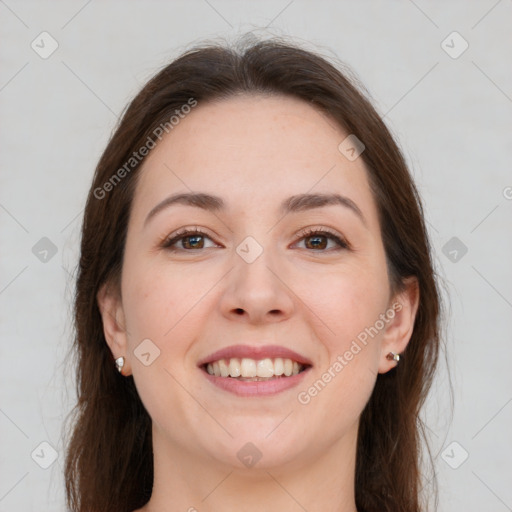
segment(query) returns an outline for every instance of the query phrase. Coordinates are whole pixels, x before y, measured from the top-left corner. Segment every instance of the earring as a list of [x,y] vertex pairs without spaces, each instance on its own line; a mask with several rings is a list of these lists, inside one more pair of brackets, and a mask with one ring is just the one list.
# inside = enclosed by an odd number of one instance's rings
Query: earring
[[121,373],[122,371],[123,365],[124,367],[125,358],[121,356],[115,360],[115,364],[118,371]]
[[397,362],[398,363],[400,359],[400,354],[392,352],[389,352],[386,357],[389,360],[393,360]]

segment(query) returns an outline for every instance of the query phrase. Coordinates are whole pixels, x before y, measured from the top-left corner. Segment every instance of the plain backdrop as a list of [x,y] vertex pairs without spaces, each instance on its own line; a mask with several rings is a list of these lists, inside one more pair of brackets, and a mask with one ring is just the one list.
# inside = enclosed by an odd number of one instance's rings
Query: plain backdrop
[[[504,512],[512,510],[512,335],[512,143],[511,0],[447,1],[327,1],[281,0],[267,1],[201,0],[168,2],[106,1],[29,2],[0,0],[2,43],[0,47],[0,224],[1,228],[0,307],[1,358],[0,363],[0,511],[64,511],[62,425],[75,400],[72,366],[68,372],[64,360],[72,339],[71,309],[82,212],[95,165],[124,107],[150,76],[188,47],[206,38],[233,40],[243,32],[289,36],[353,68],[403,149],[421,193],[447,310],[444,338],[446,345],[438,377],[424,414],[439,482],[441,512]],[[453,389],[453,410],[445,358],[448,362]]]

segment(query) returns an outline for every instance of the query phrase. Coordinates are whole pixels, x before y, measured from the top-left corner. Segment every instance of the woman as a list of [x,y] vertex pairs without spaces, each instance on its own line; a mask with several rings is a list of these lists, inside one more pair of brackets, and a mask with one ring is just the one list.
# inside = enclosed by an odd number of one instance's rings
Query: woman
[[68,507],[78,512],[133,512],[297,510],[349,512],[422,511],[419,412],[431,383],[438,356],[440,303],[419,196],[396,143],[372,106],[341,72],[317,54],[275,39],[230,47],[214,44],[197,47],[181,56],[152,78],[130,104],[98,164],[85,210],[75,308],[78,400],[65,468]]

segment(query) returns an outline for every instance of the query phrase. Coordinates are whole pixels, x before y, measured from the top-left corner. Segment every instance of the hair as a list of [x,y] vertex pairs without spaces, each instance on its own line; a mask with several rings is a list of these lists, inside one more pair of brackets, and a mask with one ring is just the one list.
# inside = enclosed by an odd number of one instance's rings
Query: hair
[[415,276],[419,282],[420,299],[412,335],[400,364],[392,371],[378,375],[373,392],[361,415],[357,443],[355,482],[356,505],[360,512],[418,512],[423,509],[421,487],[422,444],[423,425],[419,413],[431,386],[439,355],[441,302],[420,198],[401,152],[388,129],[355,80],[343,66],[331,64],[326,57],[277,38],[233,44],[207,42],[189,49],[150,79],[127,107],[98,163],[87,199],[81,233],[81,248],[74,301],[75,338],[71,350],[76,359],[77,377],[77,403],[72,412],[73,424],[66,450],[65,471],[66,498],[70,510],[78,512],[129,512],[144,505],[150,499],[153,482],[153,462],[151,420],[137,392],[132,375],[124,378],[115,369],[111,352],[105,340],[96,294],[105,283],[119,291],[127,229],[137,179],[144,157],[134,163],[132,157],[139,148],[157,144],[158,126],[169,126],[169,119],[193,98],[199,105],[243,94],[283,95],[303,100],[335,121],[342,130],[357,137],[366,146],[362,155],[377,208],[392,292],[403,291],[406,278]]

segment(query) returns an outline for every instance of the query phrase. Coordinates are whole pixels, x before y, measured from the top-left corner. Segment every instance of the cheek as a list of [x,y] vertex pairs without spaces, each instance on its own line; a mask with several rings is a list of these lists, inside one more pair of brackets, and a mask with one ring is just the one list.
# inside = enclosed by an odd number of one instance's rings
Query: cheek
[[345,268],[341,271],[315,277],[315,286],[304,297],[309,297],[306,302],[328,328],[326,342],[329,346],[330,352],[347,350],[351,340],[356,338],[359,334],[375,324],[380,314],[384,313],[388,301],[389,289],[386,273],[381,271],[380,265],[373,268],[366,266]]
[[321,331],[325,334],[321,339],[328,357],[320,362],[314,381],[308,383],[309,387],[299,390],[303,393],[297,399],[307,412],[317,417],[319,421],[332,426],[333,433],[345,428],[359,417],[370,396],[376,381],[380,350],[380,339],[384,331],[374,327],[380,325],[379,319],[381,314],[385,313],[388,300],[389,288],[384,265],[378,261],[373,265],[355,266],[319,279],[313,296],[311,308],[329,328]]
[[[154,422],[163,426],[169,419],[169,410],[173,410],[173,415],[184,418],[187,414],[191,414],[195,404],[179,384],[186,382],[187,374],[183,365],[187,352],[197,337],[198,321],[190,321],[199,310],[194,308],[205,291],[197,285],[198,278],[175,270],[170,271],[169,265],[145,265],[136,262],[136,257],[132,261],[126,260],[124,270],[127,279],[123,278],[123,307],[125,312],[129,349],[134,380],[139,395]],[[167,431],[176,430],[175,435],[180,429],[174,424],[168,424]],[[145,360],[143,353],[151,354]],[[199,416],[201,411],[194,411]]]
[[383,330],[376,333],[372,329],[385,309],[387,302],[387,282],[369,273],[353,273],[325,279],[324,293],[319,293],[313,297],[314,303],[311,307],[329,329],[321,327],[317,334],[326,352],[317,366],[314,378],[298,391],[297,399],[306,416],[316,418],[315,425],[311,426],[312,432],[320,423],[326,427],[326,438],[339,435],[351,426],[359,417],[370,397],[376,381],[380,354],[380,340]]
[[176,330],[181,329],[184,325],[183,321],[198,303],[205,292],[206,283],[196,274],[174,269],[167,265],[138,265],[127,261],[125,265],[126,277],[123,295],[126,299],[124,304],[129,332],[132,343],[137,343],[137,339],[146,337],[152,339],[161,347],[168,345],[168,341]]

